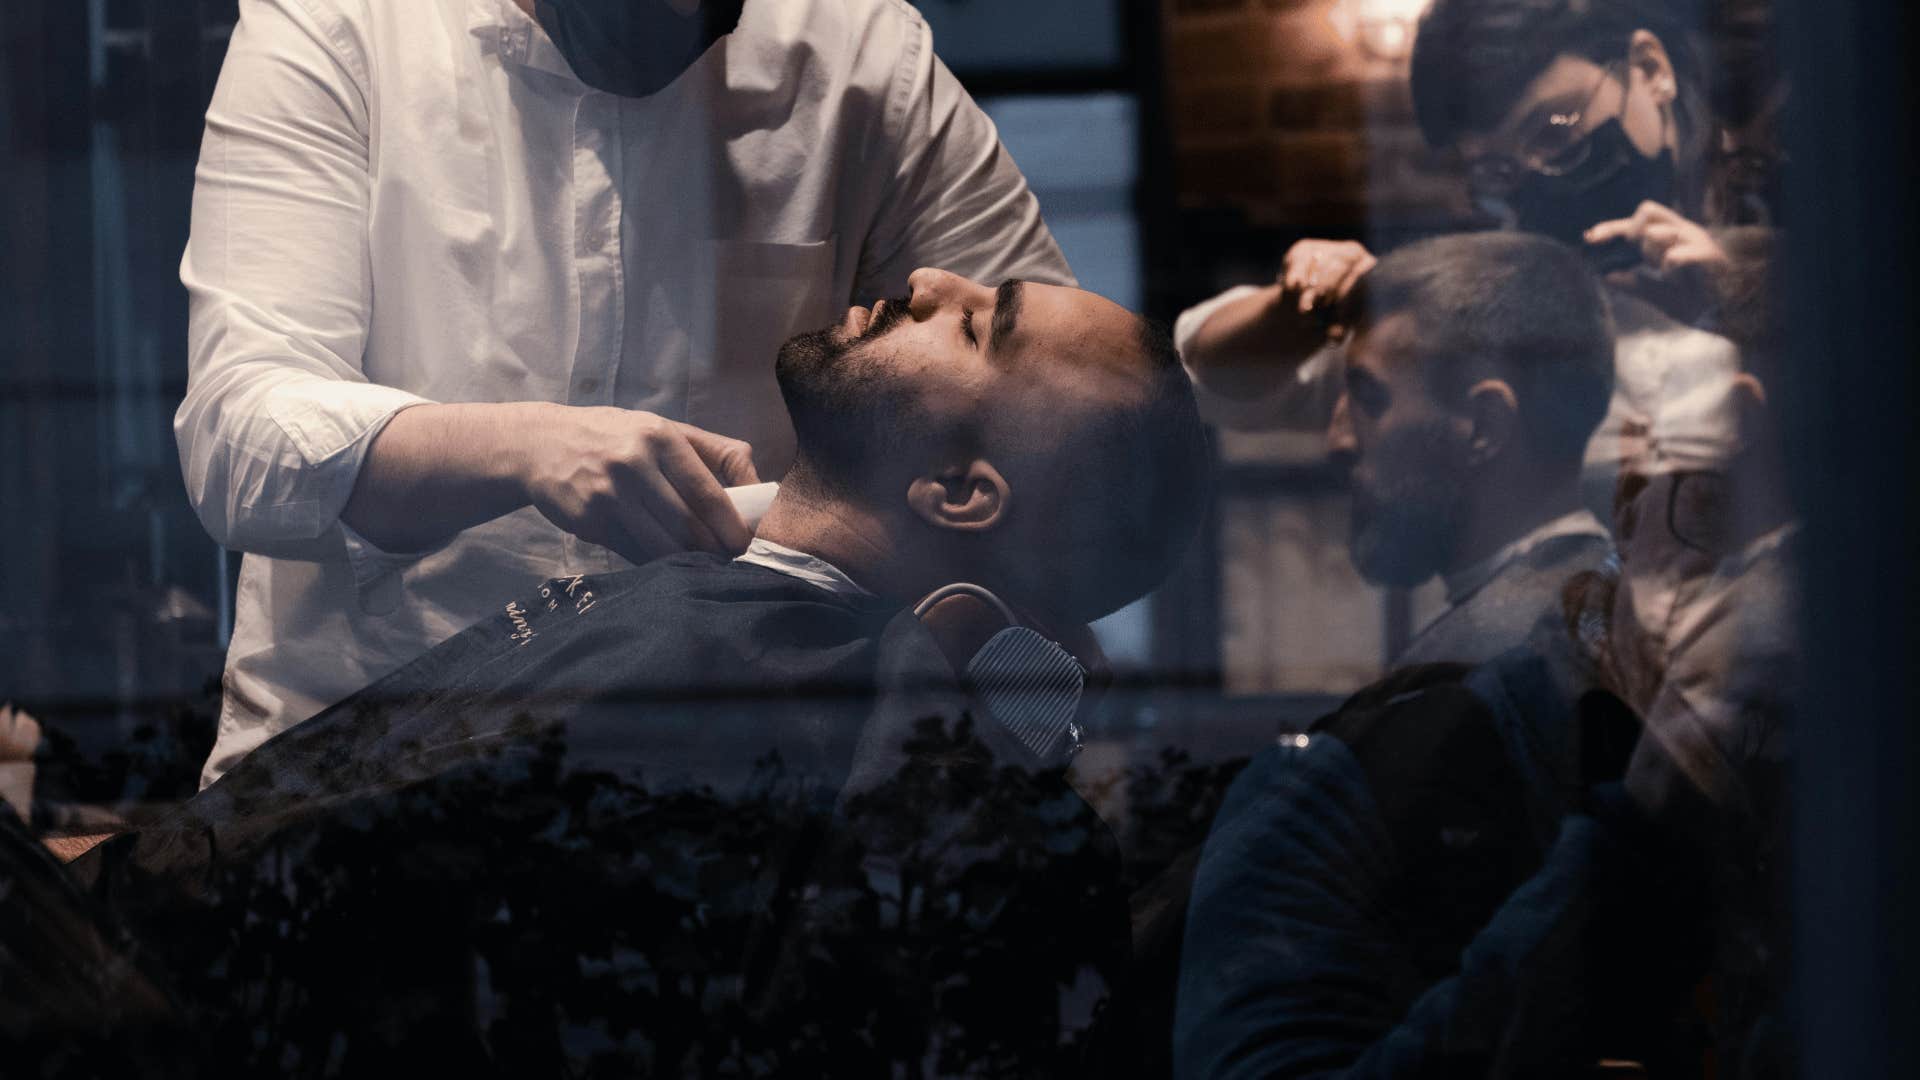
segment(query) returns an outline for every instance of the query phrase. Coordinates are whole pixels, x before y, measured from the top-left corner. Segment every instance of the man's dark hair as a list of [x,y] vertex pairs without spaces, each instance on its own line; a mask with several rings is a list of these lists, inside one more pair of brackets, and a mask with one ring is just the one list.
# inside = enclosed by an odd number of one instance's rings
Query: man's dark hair
[[1489,129],[1510,109],[1526,86],[1559,55],[1571,53],[1603,65],[1625,58],[1633,31],[1645,28],[1661,38],[1682,89],[1680,119],[1691,123],[1701,84],[1695,38],[1701,25],[1700,0],[1435,0],[1420,22],[1411,57],[1410,81],[1417,122],[1430,145],[1444,148],[1466,134]]
[[1076,415],[1076,428],[1056,446],[1048,467],[1058,499],[1059,543],[1035,555],[1027,573],[1033,586],[1048,595],[1055,610],[1088,621],[1116,610],[1163,582],[1196,534],[1211,495],[1212,449],[1197,409],[1192,386],[1169,336],[1162,327],[1142,318],[1137,334],[1142,382],[1127,404],[1104,406]]
[[[1165,578],[1196,532],[1210,494],[1211,450],[1188,377],[1165,330],[1139,319],[1126,356],[1087,370],[1087,379],[1116,381],[1085,403],[1029,399],[1028,408],[1005,410],[987,402],[967,416],[929,412],[913,386],[871,366],[841,362],[850,346],[828,330],[797,336],[782,347],[778,371],[802,452],[786,482],[837,496],[855,495],[869,471],[916,454],[929,443],[991,456],[1015,481],[1017,514],[1039,525],[1045,540],[1018,552],[988,544],[990,564],[978,567],[1019,591],[1015,599],[1057,615],[1089,622],[1147,593]],[[892,323],[906,318],[907,299],[888,303]],[[861,339],[884,337],[888,322],[878,318]]]
[[1390,315],[1410,313],[1416,321],[1423,373],[1439,401],[1456,408],[1474,383],[1487,378],[1503,379],[1516,394],[1521,425],[1532,450],[1552,462],[1577,467],[1589,439],[1606,412],[1614,385],[1613,321],[1599,282],[1576,253],[1558,241],[1522,232],[1483,232],[1437,237],[1401,248],[1382,258],[1347,297],[1348,319],[1361,333]]

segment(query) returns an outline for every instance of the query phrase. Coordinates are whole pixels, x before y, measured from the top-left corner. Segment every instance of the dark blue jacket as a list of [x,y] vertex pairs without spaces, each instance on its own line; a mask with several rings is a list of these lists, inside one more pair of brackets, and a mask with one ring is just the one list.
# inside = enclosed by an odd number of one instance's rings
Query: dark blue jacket
[[1474,671],[1438,666],[1406,672],[1362,693],[1310,735],[1281,737],[1237,778],[1204,849],[1193,891],[1179,985],[1174,1054],[1177,1076],[1192,1078],[1569,1075],[1604,1056],[1657,1057],[1660,1007],[1685,990],[1692,961],[1671,940],[1692,925],[1668,905],[1671,861],[1617,798],[1588,796],[1585,782],[1597,752],[1580,732],[1566,667],[1522,648]]

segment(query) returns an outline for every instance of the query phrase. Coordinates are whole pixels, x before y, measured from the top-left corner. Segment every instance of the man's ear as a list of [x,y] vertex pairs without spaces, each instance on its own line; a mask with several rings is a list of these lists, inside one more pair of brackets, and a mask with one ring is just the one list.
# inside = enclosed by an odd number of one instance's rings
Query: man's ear
[[997,527],[1005,517],[1011,493],[1010,486],[1000,472],[986,459],[975,459],[935,475],[919,477],[910,482],[907,494],[908,503],[922,519],[939,528],[967,532],[984,532]]
[[1657,103],[1664,106],[1673,102],[1677,97],[1677,80],[1671,59],[1660,38],[1650,30],[1638,29],[1630,37],[1627,56],[1629,66],[1645,78]]
[[1518,436],[1518,410],[1517,395],[1506,381],[1498,379],[1485,379],[1471,386],[1467,393],[1467,417],[1470,424],[1469,464],[1482,465],[1500,455]]

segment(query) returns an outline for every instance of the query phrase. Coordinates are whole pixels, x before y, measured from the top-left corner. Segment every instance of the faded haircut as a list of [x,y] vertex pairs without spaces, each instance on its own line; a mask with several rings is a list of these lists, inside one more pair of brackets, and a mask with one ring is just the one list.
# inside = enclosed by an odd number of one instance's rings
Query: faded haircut
[[1076,429],[1059,441],[1048,469],[1057,498],[1054,513],[1060,542],[1037,554],[1023,577],[1057,610],[1086,622],[1109,613],[1155,589],[1173,570],[1199,530],[1211,496],[1212,448],[1196,405],[1192,386],[1165,329],[1141,318],[1135,338],[1140,354],[1142,382],[1123,404],[1105,405],[1076,414]]
[[1467,389],[1484,378],[1499,378],[1517,394],[1520,423],[1532,448],[1550,463],[1578,467],[1588,442],[1607,410],[1614,386],[1614,336],[1608,304],[1599,282],[1577,253],[1557,241],[1524,232],[1481,232],[1431,238],[1390,252],[1362,279],[1346,300],[1348,323],[1361,331],[1394,314],[1411,313],[1417,324],[1422,372],[1435,396],[1450,409],[1464,405]]

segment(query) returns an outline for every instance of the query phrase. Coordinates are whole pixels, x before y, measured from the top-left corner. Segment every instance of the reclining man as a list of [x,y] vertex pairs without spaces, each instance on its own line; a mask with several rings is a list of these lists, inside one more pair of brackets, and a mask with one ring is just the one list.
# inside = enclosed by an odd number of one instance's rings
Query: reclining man
[[[143,943],[198,1030],[244,1054],[273,1045],[272,1063],[454,1063],[517,1074],[561,1060],[659,1074],[865,1074],[903,1068],[1038,1075],[1087,1069],[1081,1045],[1127,948],[1124,898],[1103,828],[1064,781],[1056,731],[1072,702],[993,690],[980,668],[1009,620],[1040,628],[1084,624],[1153,588],[1192,536],[1206,496],[1207,447],[1186,377],[1170,344],[1123,308],[1079,290],[1011,281],[994,288],[923,268],[908,298],[851,310],[841,325],[787,341],[776,368],[798,434],[799,457],[745,556],[681,553],[624,573],[551,582],[364,691],[268,742],[167,820],[99,847],[72,867]],[[1031,684],[1042,669],[1078,688],[1081,671],[1041,636],[1016,638]],[[951,582],[973,582],[977,609],[943,621],[910,609]]]

